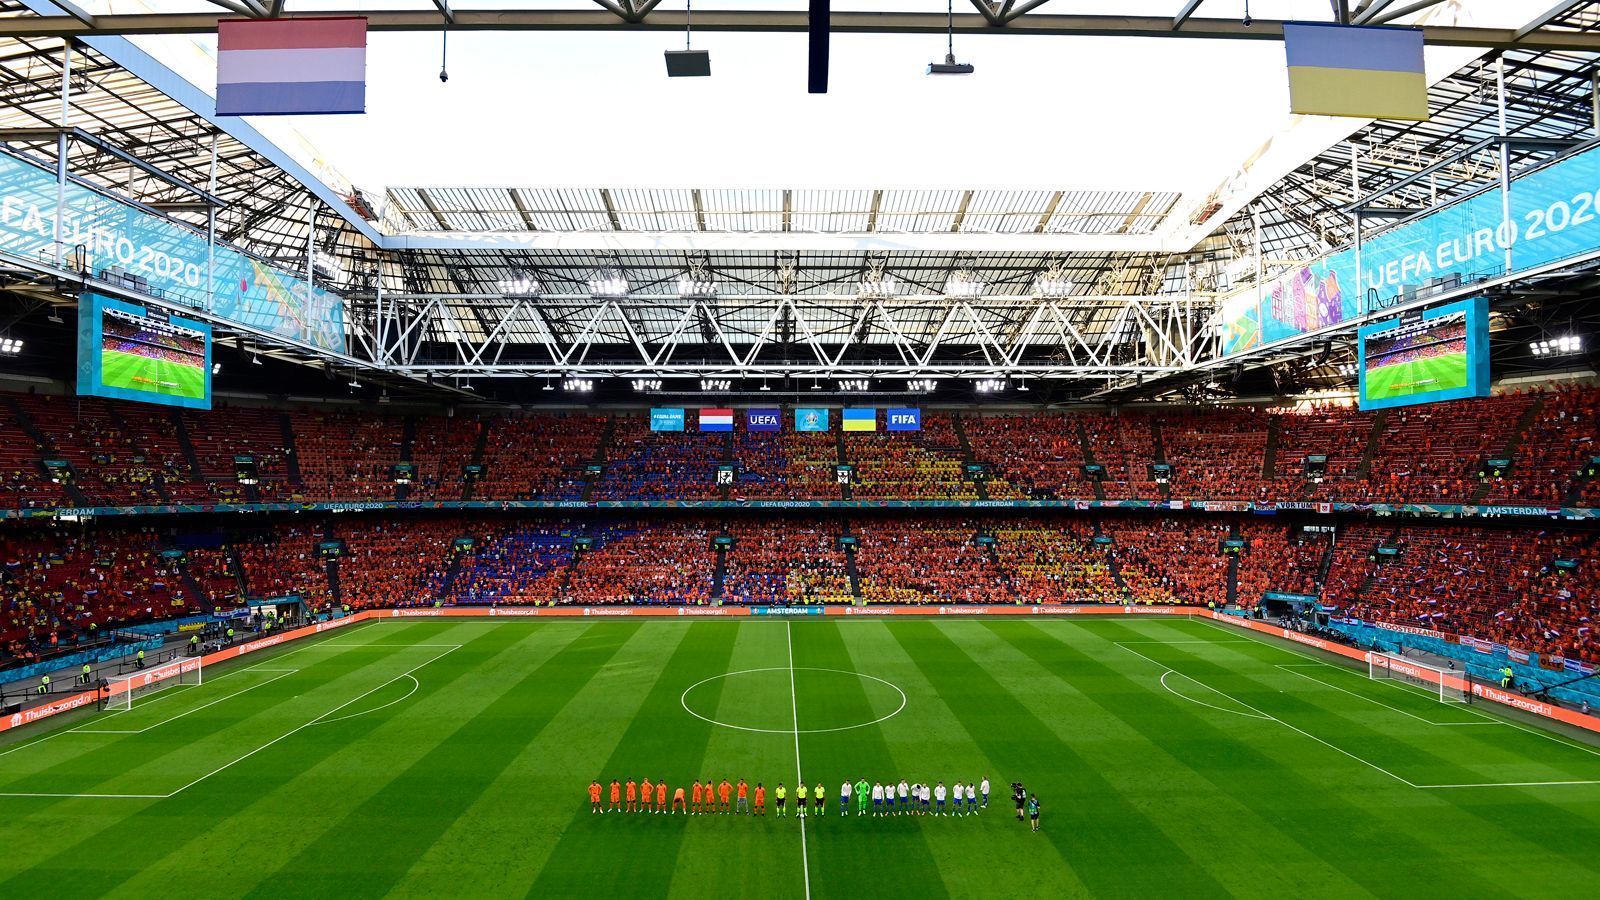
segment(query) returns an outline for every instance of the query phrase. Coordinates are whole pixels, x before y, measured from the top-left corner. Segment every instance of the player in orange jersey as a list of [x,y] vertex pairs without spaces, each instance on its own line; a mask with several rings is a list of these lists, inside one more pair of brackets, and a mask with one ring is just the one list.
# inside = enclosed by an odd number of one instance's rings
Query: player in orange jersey
[[657,781],[656,796],[656,808],[655,812],[659,814],[667,812],[666,802],[667,802],[668,789],[664,779]]
[[631,779],[625,783],[625,812],[637,812],[637,783]]
[[676,814],[681,806],[686,815],[689,811],[685,798],[685,792],[683,788],[679,787],[674,791],[671,809],[671,814]]
[[732,811],[730,799],[731,799],[732,785],[725,777],[720,783],[718,787],[719,802],[719,811],[724,814],[728,814]]
[[621,793],[621,785],[619,781],[615,779],[610,783],[609,800],[609,806],[607,811],[612,812],[620,811]]
[[755,815],[764,817],[765,811],[766,790],[761,782],[756,785],[754,797],[755,809]]
[[648,778],[643,778],[641,786],[641,796],[642,802],[639,811],[644,812],[649,812],[653,797],[654,789],[652,784]]
[[748,796],[748,786],[745,780],[741,778],[737,785],[736,793],[737,801],[736,812],[746,815],[750,814],[750,808]]
[[700,814],[702,808],[703,796],[704,791],[700,782],[697,779],[692,786],[692,805],[691,812],[696,815]]
[[601,813],[601,784],[596,780],[589,787],[589,796],[591,803],[591,813]]

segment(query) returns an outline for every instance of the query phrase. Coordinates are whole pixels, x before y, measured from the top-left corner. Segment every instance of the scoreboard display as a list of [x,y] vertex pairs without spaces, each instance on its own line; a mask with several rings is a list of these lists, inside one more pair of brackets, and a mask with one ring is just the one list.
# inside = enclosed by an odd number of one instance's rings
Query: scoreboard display
[[77,394],[210,410],[212,389],[212,342],[210,325],[176,316],[171,316],[97,294],[85,293],[79,299]]
[[1487,300],[1481,297],[1408,314],[1359,329],[1359,405],[1364,411],[1482,396],[1489,394],[1489,366]]

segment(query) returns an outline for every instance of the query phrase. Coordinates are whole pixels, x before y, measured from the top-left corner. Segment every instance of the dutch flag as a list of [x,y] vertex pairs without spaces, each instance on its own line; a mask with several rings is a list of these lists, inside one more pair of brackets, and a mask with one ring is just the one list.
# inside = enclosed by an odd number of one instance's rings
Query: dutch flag
[[703,432],[729,432],[733,430],[733,409],[701,409],[699,415],[699,430]]

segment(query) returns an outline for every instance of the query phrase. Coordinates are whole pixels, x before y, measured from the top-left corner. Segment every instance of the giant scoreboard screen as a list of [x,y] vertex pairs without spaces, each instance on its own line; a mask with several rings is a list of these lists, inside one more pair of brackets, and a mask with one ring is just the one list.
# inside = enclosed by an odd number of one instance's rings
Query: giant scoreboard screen
[[212,376],[212,345],[210,325],[149,310],[143,307],[87,292],[79,299],[77,390],[79,394],[203,409],[211,408]]
[[1379,409],[1488,395],[1489,371],[1487,301],[1482,297],[1411,313],[1359,329],[1359,400],[1361,409]]

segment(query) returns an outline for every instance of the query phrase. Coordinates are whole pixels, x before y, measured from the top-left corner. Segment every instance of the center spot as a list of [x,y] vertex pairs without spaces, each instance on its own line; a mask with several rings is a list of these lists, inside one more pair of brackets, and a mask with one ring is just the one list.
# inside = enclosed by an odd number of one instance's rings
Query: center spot
[[792,671],[787,667],[771,667],[726,673],[698,681],[685,690],[680,701],[687,713],[712,724],[747,731],[789,734],[794,731],[797,712],[800,733],[829,732],[869,726],[898,714],[906,704],[905,694],[893,684],[877,677],[849,671],[797,666]]

